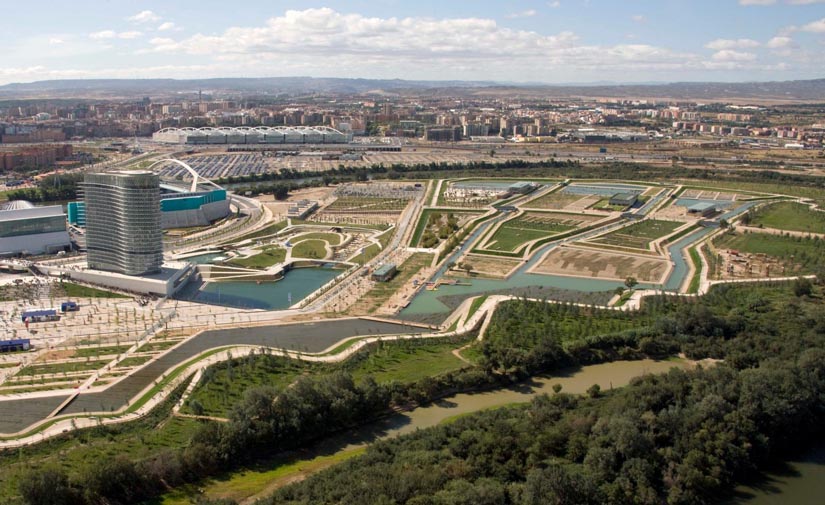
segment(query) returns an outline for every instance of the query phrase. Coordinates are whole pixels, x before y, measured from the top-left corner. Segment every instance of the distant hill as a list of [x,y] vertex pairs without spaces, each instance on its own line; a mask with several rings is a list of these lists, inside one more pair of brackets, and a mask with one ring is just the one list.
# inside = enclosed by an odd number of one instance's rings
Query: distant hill
[[293,77],[260,78],[162,79],[116,79],[54,80],[8,84],[0,87],[0,99],[31,98],[132,98],[146,96],[155,97],[197,93],[200,89],[209,94],[228,95],[261,95],[285,93],[292,95],[312,93],[336,94],[418,94],[425,92],[435,95],[468,96],[491,95],[573,97],[599,97],[669,99],[764,101],[787,102],[800,101],[825,101],[825,79],[786,81],[726,83],[712,82],[685,82],[654,84],[618,84],[600,83],[575,85],[507,84],[488,81],[431,81]]
[[494,85],[490,82],[446,81],[425,81],[326,78],[298,77],[277,77],[275,78],[220,78],[179,80],[175,79],[90,79],[37,81],[30,83],[14,83],[0,86],[0,98],[23,97],[42,97],[46,95],[57,97],[76,96],[74,97],[107,96],[113,97],[189,93],[196,93],[200,90],[211,93],[269,94],[286,93],[290,94],[303,93],[329,93],[352,94],[387,91],[439,88],[462,88]]

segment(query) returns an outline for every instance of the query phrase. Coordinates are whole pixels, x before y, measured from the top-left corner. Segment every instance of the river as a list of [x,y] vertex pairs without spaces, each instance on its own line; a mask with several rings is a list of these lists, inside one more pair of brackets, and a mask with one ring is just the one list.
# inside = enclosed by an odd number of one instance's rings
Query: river
[[[428,406],[397,414],[354,430],[344,435],[332,437],[319,443],[311,449],[273,460],[271,465],[258,465],[255,469],[243,471],[216,480],[204,486],[203,498],[230,498],[246,504],[248,499],[264,497],[281,484],[324,468],[358,453],[370,443],[383,439],[395,437],[434,426],[456,416],[516,403],[524,403],[541,394],[553,394],[552,385],[560,384],[564,393],[583,394],[591,385],[598,384],[604,390],[627,385],[632,378],[646,374],[666,372],[674,367],[684,368],[688,364],[683,361],[659,361],[646,359],[633,361],[619,361],[558,371],[553,375],[535,377],[530,381],[509,387],[486,392],[459,394],[438,401]],[[165,497],[162,503],[166,505],[188,504],[190,498],[179,491]]]
[[767,471],[756,482],[736,487],[733,498],[722,502],[722,505],[822,505],[825,501],[825,485],[825,441],[821,441],[796,458],[781,464],[777,468]]

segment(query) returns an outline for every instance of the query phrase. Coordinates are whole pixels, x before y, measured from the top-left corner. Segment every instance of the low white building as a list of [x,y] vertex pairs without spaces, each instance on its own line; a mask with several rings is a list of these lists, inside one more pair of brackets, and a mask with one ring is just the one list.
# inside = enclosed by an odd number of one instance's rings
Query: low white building
[[0,206],[0,256],[14,256],[22,254],[41,254],[58,252],[71,246],[71,241],[67,229],[65,214],[61,205],[37,207],[26,201],[11,201]]

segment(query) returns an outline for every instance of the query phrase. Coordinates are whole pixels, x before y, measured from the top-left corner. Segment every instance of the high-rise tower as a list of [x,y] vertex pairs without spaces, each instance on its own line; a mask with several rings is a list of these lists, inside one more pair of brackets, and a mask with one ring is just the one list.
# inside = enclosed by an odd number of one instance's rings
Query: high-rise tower
[[88,268],[132,275],[139,275],[159,272],[163,261],[159,177],[149,171],[120,171],[105,173],[90,173],[85,176],[83,187],[85,200],[87,258]]

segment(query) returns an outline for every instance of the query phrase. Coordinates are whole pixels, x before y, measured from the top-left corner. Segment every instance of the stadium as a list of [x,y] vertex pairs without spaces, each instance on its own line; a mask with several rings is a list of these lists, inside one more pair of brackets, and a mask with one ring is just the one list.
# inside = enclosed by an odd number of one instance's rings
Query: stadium
[[329,127],[324,126],[304,127],[277,126],[273,127],[263,126],[259,127],[237,127],[165,128],[153,133],[153,141],[171,144],[201,145],[208,144],[345,144],[351,140],[349,135]]
[[[151,169],[158,165],[172,163],[182,167],[192,178],[191,183],[184,183],[179,180],[171,180],[163,179],[160,185],[161,227],[165,229],[185,228],[199,226],[205,226],[230,214],[230,202],[226,190],[200,175],[191,167],[182,161],[174,159],[164,159],[154,163],[148,168]],[[85,226],[85,205],[83,201],[69,203],[67,207],[69,224],[79,226]]]

